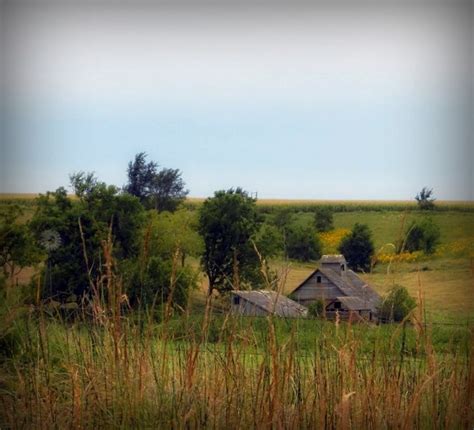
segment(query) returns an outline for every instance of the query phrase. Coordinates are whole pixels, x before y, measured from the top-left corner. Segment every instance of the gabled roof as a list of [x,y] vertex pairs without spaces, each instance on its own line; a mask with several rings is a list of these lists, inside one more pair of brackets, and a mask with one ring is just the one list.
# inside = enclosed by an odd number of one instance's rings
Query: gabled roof
[[[380,301],[380,296],[363,280],[354,272],[350,269],[340,273],[327,267],[320,267],[310,274],[293,292],[295,292],[309,281],[308,280],[318,273],[322,274],[341,291],[341,296],[352,297],[356,297],[362,300],[366,304],[364,309],[367,309],[367,305],[371,309],[375,311]],[[331,255],[321,257],[321,263],[326,258],[326,262],[342,262],[342,260],[338,260],[340,257],[345,258],[342,256],[329,256]]]
[[269,313],[284,317],[299,317],[307,315],[307,308],[303,306],[283,295],[270,290],[258,290],[254,291],[232,291],[232,294],[236,295]]

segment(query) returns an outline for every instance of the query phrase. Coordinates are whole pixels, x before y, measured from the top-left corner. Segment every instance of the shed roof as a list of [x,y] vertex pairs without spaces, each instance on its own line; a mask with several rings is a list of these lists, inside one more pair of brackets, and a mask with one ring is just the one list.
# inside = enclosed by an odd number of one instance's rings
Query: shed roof
[[256,290],[254,291],[232,291],[232,294],[236,295],[269,313],[284,317],[299,317],[307,315],[307,308],[301,305],[285,296],[274,291],[264,290]]

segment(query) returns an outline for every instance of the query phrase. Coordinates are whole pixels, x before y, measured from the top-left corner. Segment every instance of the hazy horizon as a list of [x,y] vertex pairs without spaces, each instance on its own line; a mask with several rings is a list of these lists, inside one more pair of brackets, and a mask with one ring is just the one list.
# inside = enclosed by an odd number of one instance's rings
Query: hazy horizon
[[44,192],[68,185],[68,174],[79,171],[93,171],[102,181],[119,186],[125,185],[127,164],[141,150],[162,167],[179,168],[191,196],[206,198],[215,191],[239,186],[263,199],[328,200],[412,200],[424,185],[433,188],[438,200],[474,200],[473,143],[473,9],[471,1],[401,2],[318,2],[311,5],[290,2],[248,4],[199,2],[195,4],[136,1],[55,2],[43,1],[5,1],[0,4],[0,61],[2,113],[0,193]]

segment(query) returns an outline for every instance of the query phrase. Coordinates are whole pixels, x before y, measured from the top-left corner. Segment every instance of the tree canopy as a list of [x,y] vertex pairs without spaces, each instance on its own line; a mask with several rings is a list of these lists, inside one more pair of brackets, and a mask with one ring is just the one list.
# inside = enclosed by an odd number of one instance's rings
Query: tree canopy
[[435,205],[434,203],[435,199],[435,198],[432,197],[433,193],[433,189],[429,189],[428,187],[423,187],[421,191],[415,197],[416,200],[420,209],[425,210],[430,210],[434,209]]
[[356,223],[350,233],[342,239],[339,248],[339,252],[344,255],[350,268],[356,271],[369,271],[371,266],[371,259],[374,253],[374,247],[371,236],[371,234],[368,225]]
[[188,193],[183,180],[179,169],[174,169],[164,168],[158,171],[158,165],[155,161],[146,162],[147,154],[142,152],[136,155],[134,160],[129,163],[127,171],[128,182],[124,189],[126,192],[139,198],[140,202],[147,208],[153,208],[160,212],[165,211],[175,211],[179,205],[185,198]]
[[[31,229],[38,244],[42,245],[47,256],[47,263],[46,267],[49,271],[50,285],[43,295],[53,297],[57,300],[63,300],[72,295],[79,296],[89,293],[90,279],[95,280],[100,276],[104,259],[102,245],[111,231],[113,240],[113,255],[118,261],[128,258],[134,258],[138,253],[138,233],[143,220],[143,209],[137,198],[126,194],[119,194],[118,189],[97,180],[94,175],[81,172],[71,176],[71,184],[78,198],[77,201],[71,201],[63,187],[38,197],[36,211],[31,221]],[[45,232],[59,236],[58,246],[48,249],[43,245]]]
[[289,258],[305,261],[316,260],[321,257],[322,246],[314,228],[315,227],[309,226],[293,225],[288,229],[287,240],[287,253]]
[[333,223],[333,213],[331,209],[325,207],[321,207],[316,210],[315,215],[314,221],[315,227],[317,232],[326,232],[331,230],[334,228]]
[[239,288],[241,283],[248,283],[255,282],[258,278],[259,260],[252,243],[258,230],[261,220],[256,209],[256,201],[240,188],[223,191],[217,191],[212,198],[208,198],[204,203],[200,211],[199,222],[199,229],[204,241],[204,250],[201,261],[209,280],[209,295],[215,289],[223,291]]

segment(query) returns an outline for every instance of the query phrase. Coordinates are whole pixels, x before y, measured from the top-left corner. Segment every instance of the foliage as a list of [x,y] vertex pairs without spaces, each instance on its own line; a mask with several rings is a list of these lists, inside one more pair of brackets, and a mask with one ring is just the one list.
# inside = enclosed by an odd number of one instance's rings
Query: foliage
[[406,288],[402,286],[396,285],[390,290],[388,294],[383,300],[378,310],[378,316],[382,321],[399,322],[406,318],[409,314],[416,306],[416,302],[409,294]]
[[324,315],[324,311],[325,305],[324,301],[320,299],[315,302],[310,304],[308,307],[308,314],[313,317],[317,318],[322,316]]
[[123,188],[126,192],[139,198],[142,203],[149,208],[153,208],[160,212],[165,211],[175,211],[188,194],[179,169],[174,169],[164,168],[158,172],[158,164],[152,161],[146,162],[146,153],[143,152],[136,154],[134,162],[129,162],[127,173],[128,177],[128,184]]
[[197,257],[202,254],[203,246],[203,241],[198,231],[198,218],[196,213],[185,209],[178,209],[175,213],[167,212],[158,213],[153,210],[146,214],[148,218],[142,236],[142,247],[147,247],[149,255],[159,256],[163,259],[172,259],[177,250],[180,253],[182,266],[184,266],[186,256],[193,256]]
[[158,164],[152,161],[148,162],[146,160],[147,155],[143,151],[135,155],[135,159],[128,164],[127,174],[128,178],[128,184],[123,188],[126,192],[139,198],[143,205],[146,203],[152,191],[152,185],[157,172]]
[[3,270],[3,275],[12,284],[15,278],[23,268],[40,262],[40,250],[36,247],[32,236],[26,223],[20,223],[19,221],[22,211],[18,205],[12,205],[3,208],[0,212],[0,266]]
[[31,223],[31,230],[38,243],[45,230],[51,230],[59,234],[61,241],[60,246],[48,252],[46,268],[50,283],[47,289],[43,290],[43,297],[52,297],[61,301],[72,295],[79,297],[90,292],[90,283],[100,275],[104,259],[102,246],[109,233],[112,233],[114,247],[113,251],[115,259],[120,260],[137,257],[138,251],[138,233],[143,221],[143,209],[137,198],[126,194],[119,194],[117,188],[98,181],[92,174],[79,173],[71,176],[71,181],[78,200],[73,202],[68,196],[64,187],[37,198],[37,207]]
[[181,172],[177,169],[171,169],[165,168],[156,174],[153,180],[151,190],[151,196],[154,207],[157,211],[175,211],[179,205],[185,198],[189,191],[185,189],[185,184],[181,176]]
[[183,309],[186,305],[190,291],[196,287],[197,283],[197,273],[186,266],[178,267],[177,261],[169,260],[164,260],[158,257],[154,256],[148,259],[144,266],[137,264],[132,268],[131,278],[127,280],[127,294],[132,307],[145,309],[148,308],[161,309],[160,305],[169,302],[176,308]]
[[284,249],[284,237],[282,232],[275,226],[271,224],[264,223],[261,227],[257,235],[256,240],[256,247],[260,253],[268,258],[277,256],[281,254]]
[[322,248],[320,240],[312,226],[293,225],[288,232],[287,243],[287,247],[288,257],[294,259],[304,261],[316,260],[320,258]]
[[433,189],[430,189],[426,187],[423,187],[421,191],[416,195],[415,199],[417,202],[419,208],[423,210],[430,210],[434,209],[435,205],[434,203],[435,199],[435,198],[432,197],[433,193]]
[[201,261],[209,280],[209,294],[215,289],[221,291],[231,290],[241,282],[248,284],[259,280],[259,270],[260,262],[252,244],[261,222],[255,207],[256,200],[252,198],[242,189],[238,188],[225,191],[217,191],[212,198],[207,199],[200,210],[199,223],[199,230],[204,240],[204,251]]
[[316,209],[315,214],[314,222],[315,226],[317,232],[327,232],[334,229],[333,220],[333,213],[331,209],[327,207],[320,207]]
[[413,221],[406,233],[405,238],[399,249],[400,252],[404,250],[409,252],[422,251],[428,254],[434,254],[436,247],[439,244],[441,235],[439,227],[431,218],[427,218],[420,221]]
[[371,258],[374,253],[374,247],[371,236],[371,233],[367,225],[356,223],[353,228],[350,234],[349,234],[343,238],[339,247],[339,252],[344,255],[350,268],[356,271],[368,271],[371,266]]

